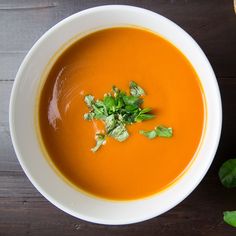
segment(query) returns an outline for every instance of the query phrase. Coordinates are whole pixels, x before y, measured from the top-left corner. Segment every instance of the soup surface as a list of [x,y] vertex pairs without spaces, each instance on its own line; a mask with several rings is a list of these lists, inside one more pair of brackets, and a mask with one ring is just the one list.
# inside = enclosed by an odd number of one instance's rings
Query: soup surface
[[[85,191],[94,195],[110,199],[125,200],[142,198],[156,193],[166,188],[181,175],[191,162],[201,140],[204,124],[204,95],[198,77],[192,66],[182,53],[169,42],[161,37],[145,30],[126,27],[128,28],[111,28],[93,33],[77,41],[62,53],[49,72],[41,92],[39,106],[39,128],[43,143],[48,155],[60,173],[76,186]],[[106,144],[95,153],[91,152],[91,147],[95,146],[95,133],[104,128],[103,122],[97,121],[90,122],[83,119],[83,115],[89,111],[84,101],[84,95],[91,94],[98,98],[103,98],[104,94],[110,91],[113,84],[123,90],[128,90],[128,85],[131,80],[137,82],[147,93],[144,99],[144,107],[151,107],[156,115],[154,119],[131,125],[127,127],[130,134],[129,138],[123,142],[119,142],[111,138],[107,139]],[[138,130],[150,130],[161,124],[172,127],[174,134],[172,138],[156,138],[151,140],[140,134]]]

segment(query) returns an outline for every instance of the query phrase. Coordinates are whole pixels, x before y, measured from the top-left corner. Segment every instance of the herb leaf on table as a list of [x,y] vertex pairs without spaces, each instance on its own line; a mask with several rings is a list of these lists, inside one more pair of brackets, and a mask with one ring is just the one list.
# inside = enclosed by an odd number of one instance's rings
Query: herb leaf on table
[[236,159],[230,159],[225,162],[224,162],[219,171],[219,177],[221,182],[225,187],[230,188],[236,187]]
[[223,212],[224,217],[223,218],[226,223],[234,227],[236,227],[236,211],[227,211]]
[[[223,163],[219,170],[219,172],[218,174],[222,185],[228,188],[232,188],[236,187],[236,159],[230,159]],[[226,223],[234,227],[236,227],[236,211],[226,211],[222,213],[224,214],[223,218]]]

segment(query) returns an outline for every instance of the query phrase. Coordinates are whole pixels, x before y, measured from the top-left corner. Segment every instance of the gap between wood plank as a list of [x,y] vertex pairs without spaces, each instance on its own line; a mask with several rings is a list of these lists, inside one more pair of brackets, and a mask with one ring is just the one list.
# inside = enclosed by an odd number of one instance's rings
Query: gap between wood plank
[[10,4],[0,4],[0,10],[26,10],[35,9],[50,8],[58,6],[58,2],[52,1],[48,1],[44,3],[40,3],[34,2],[36,3],[30,2],[32,3],[19,4],[13,3],[15,4],[8,3]]
[[0,79],[0,82],[14,82],[14,79],[2,79],[4,80]]

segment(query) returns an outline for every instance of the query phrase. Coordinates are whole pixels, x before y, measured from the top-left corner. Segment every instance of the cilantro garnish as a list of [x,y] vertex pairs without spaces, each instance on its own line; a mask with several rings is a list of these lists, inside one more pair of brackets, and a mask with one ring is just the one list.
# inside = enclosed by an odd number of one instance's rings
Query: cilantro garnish
[[152,139],[158,137],[171,138],[173,134],[172,128],[168,127],[166,127],[161,125],[157,127],[153,130],[149,131],[140,130],[140,134],[142,134],[150,139]]
[[[150,108],[142,108],[143,98],[141,97],[145,95],[145,91],[138,84],[133,81],[131,81],[129,85],[129,94],[121,90],[114,86],[112,88],[112,92],[105,94],[103,100],[95,100],[94,96],[90,95],[85,95],[84,100],[89,109],[88,113],[84,114],[84,119],[90,121],[94,119],[101,120],[105,123],[105,129],[103,133],[96,134],[96,146],[90,150],[95,152],[105,143],[106,137],[111,137],[115,139],[120,142],[125,141],[129,136],[127,125],[151,119],[155,117],[155,115],[151,113],[152,109]],[[172,129],[162,126],[158,126],[155,130],[151,131],[140,131],[140,133],[146,136],[151,139],[157,137],[172,137]]]

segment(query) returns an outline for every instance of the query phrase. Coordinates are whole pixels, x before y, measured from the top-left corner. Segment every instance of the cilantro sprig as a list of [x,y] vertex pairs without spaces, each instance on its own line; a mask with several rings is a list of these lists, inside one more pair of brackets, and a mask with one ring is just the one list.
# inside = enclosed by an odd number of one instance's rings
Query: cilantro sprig
[[[143,96],[146,94],[143,88],[141,88],[135,81],[131,81],[129,85],[129,94],[121,90],[115,86],[112,87],[112,92],[105,94],[102,100],[96,99],[91,95],[85,95],[84,100],[89,109],[88,113],[84,114],[84,119],[90,121],[94,119],[101,120],[105,123],[105,131],[96,134],[96,146],[91,149],[95,153],[105,142],[107,137],[111,137],[115,139],[120,142],[125,141],[129,136],[127,126],[138,122],[142,122],[146,120],[152,119],[156,116],[150,112],[153,110],[150,108],[142,108],[143,100]],[[159,126],[153,131],[141,131],[139,132],[149,138],[160,137],[172,137],[172,129],[163,126]]]
[[162,125],[161,125],[157,127],[153,130],[149,131],[140,130],[140,132],[138,133],[142,134],[150,139],[152,139],[158,137],[171,138],[173,134],[173,131],[171,127],[166,127]]

